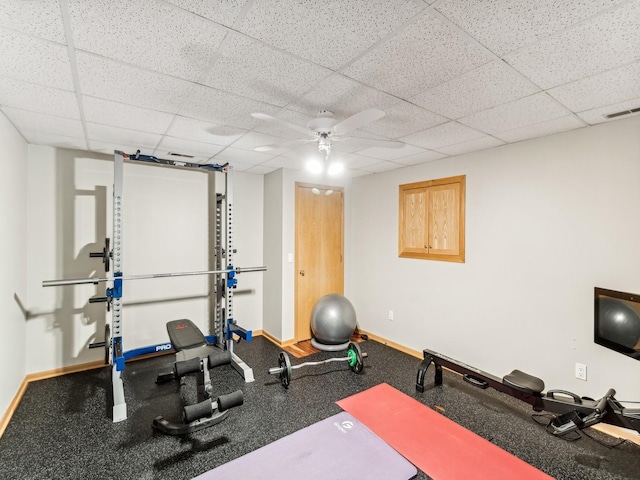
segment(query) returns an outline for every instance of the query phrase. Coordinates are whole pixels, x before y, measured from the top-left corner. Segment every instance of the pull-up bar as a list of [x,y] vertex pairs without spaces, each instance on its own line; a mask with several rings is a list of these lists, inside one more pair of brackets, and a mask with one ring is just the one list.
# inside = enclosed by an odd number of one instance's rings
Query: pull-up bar
[[267,271],[266,265],[257,267],[239,267],[222,270],[164,273],[151,274],[133,275],[117,277],[97,278],[99,277],[89,278],[51,280],[43,281],[42,286],[45,287],[85,284],[96,284],[117,280],[135,280],[172,277],[190,276],[220,274],[225,274],[231,276],[245,272],[250,272]]

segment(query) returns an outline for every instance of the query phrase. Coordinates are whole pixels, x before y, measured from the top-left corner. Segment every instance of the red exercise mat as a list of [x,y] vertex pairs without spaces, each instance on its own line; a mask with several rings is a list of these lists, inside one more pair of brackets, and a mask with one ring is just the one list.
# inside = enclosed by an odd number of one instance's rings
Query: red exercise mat
[[435,480],[468,480],[472,479],[511,480],[548,480],[553,478],[513,455],[385,383],[382,383],[365,391],[336,402],[339,406],[361,422],[413,464]]

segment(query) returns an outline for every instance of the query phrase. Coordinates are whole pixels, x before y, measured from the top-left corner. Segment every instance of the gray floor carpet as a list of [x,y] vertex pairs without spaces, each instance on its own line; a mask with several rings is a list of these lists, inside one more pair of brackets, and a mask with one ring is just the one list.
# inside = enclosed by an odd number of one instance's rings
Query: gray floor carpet
[[[181,392],[176,384],[155,385],[155,376],[171,363],[171,357],[161,357],[128,363],[125,374],[125,389],[128,407],[128,420],[113,424],[110,419],[111,405],[109,370],[105,368],[31,383],[0,441],[0,479],[70,479],[93,478],[129,479],[189,479],[222,464],[341,411],[334,402],[383,382],[387,383],[427,405],[444,407],[446,416],[560,480],[640,479],[640,447],[629,442],[610,449],[587,437],[573,443],[553,436],[532,420],[530,406],[499,392],[474,388],[453,374],[445,372],[444,386],[434,387],[432,367],[427,376],[425,394],[416,393],[414,386],[419,360],[373,341],[359,344],[368,354],[363,375],[355,375],[342,363],[334,362],[317,367],[295,370],[290,389],[281,388],[278,378],[267,374],[267,368],[277,366],[278,348],[259,336],[251,342],[237,345],[236,351],[254,370],[256,381],[247,385],[229,365],[214,369],[216,394],[224,394],[240,388],[244,391],[245,405],[230,411],[229,417],[218,425],[182,438],[168,436],[152,430],[151,422],[159,413],[169,419],[179,420],[182,399],[189,396],[188,389]],[[305,359],[292,359],[293,364],[333,357],[335,353],[321,352]],[[593,436],[609,441],[606,436],[591,431]],[[420,471],[417,478],[428,479],[428,475]],[[482,478],[482,465],[478,465],[478,478]],[[299,478],[304,479],[304,472],[299,472]]]

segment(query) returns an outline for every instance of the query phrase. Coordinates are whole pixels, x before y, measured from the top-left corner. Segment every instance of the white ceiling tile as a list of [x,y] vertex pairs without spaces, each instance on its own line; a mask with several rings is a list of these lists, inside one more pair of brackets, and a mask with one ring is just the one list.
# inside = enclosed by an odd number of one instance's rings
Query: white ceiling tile
[[434,8],[492,51],[500,56],[533,42],[544,39],[553,34],[627,0],[540,0],[532,1],[494,0],[444,0]]
[[345,155],[342,159],[348,169],[360,169],[363,167],[370,166],[381,162],[379,159],[369,157],[356,154],[348,154],[350,155]]
[[347,0],[324,2],[301,2],[297,0],[256,0],[239,28],[241,32],[284,50],[329,68],[335,69],[353,59],[382,38],[389,34],[422,9],[410,0],[371,0],[367,2],[356,0]]
[[375,164],[361,167],[360,169],[366,171],[374,173],[378,173],[386,171],[394,170],[395,169],[401,168],[404,166],[395,163],[389,162],[382,162]]
[[547,89],[599,73],[640,59],[640,1],[628,3],[587,22],[509,54],[504,58],[507,62],[543,89]]
[[114,144],[131,145],[136,146],[136,149],[155,149],[161,138],[161,135],[146,132],[134,131],[116,127],[91,123],[87,122],[87,127],[90,145],[94,141]]
[[439,148],[438,151],[449,155],[460,155],[466,153],[477,151],[503,145],[503,142],[493,137],[487,136],[471,140],[457,144]]
[[635,62],[626,66],[611,70],[574,82],[551,89],[548,93],[574,112],[578,112],[617,103],[632,98],[640,96],[640,62]]
[[447,157],[445,154],[438,152],[427,150],[420,153],[400,158],[394,160],[395,163],[399,163],[405,165],[413,165],[420,164],[436,160]]
[[342,71],[343,74],[391,94],[406,98],[413,96],[431,87],[438,85],[488,62],[494,59],[481,46],[462,37],[450,26],[435,18],[424,15],[397,35],[373,49],[361,58]]
[[51,134],[61,136],[84,139],[84,131],[79,120],[60,117],[7,107],[3,107],[2,110],[5,114],[20,131],[26,131]]
[[76,94],[68,91],[43,86],[23,81],[14,80],[0,77],[0,105],[2,105],[45,114],[55,115],[68,118],[80,119],[80,116]]
[[578,113],[578,116],[591,125],[633,116],[640,114],[640,112],[631,113],[620,117],[606,118],[606,115],[640,108],[640,97],[638,97],[627,101],[590,110]]
[[256,174],[260,175],[264,175],[272,172],[278,169],[274,167],[269,167],[264,165],[262,165],[252,166],[245,171],[248,173]]
[[583,127],[585,125],[572,115],[566,116],[551,120],[495,134],[495,136],[509,143],[530,139]]
[[[183,79],[196,80],[207,66],[226,34],[226,30],[212,22],[180,9],[154,0],[140,0],[133,2],[88,2],[84,0],[68,0],[71,20],[76,48]],[[94,32],[101,32],[97,36]]]
[[119,103],[93,97],[83,96],[83,107],[86,121],[144,132],[164,134],[174,117],[173,114],[146,109],[122,103]]
[[66,42],[60,7],[57,0],[33,0],[29,1],[19,0],[3,0],[0,4],[0,26],[7,27],[27,34],[32,35],[56,42],[65,44]]
[[378,120],[363,127],[362,130],[374,133],[389,138],[393,139],[404,136],[447,122],[448,119],[405,101],[401,101],[393,106],[386,109],[385,116]]
[[223,151],[215,155],[214,160],[219,163],[223,163],[227,162],[233,165],[236,162],[254,165],[260,164],[274,157],[272,155],[264,153],[230,147],[226,147]]
[[24,131],[22,133],[27,141],[27,142],[31,144],[53,146],[53,147],[82,150],[87,150],[87,145],[84,138],[77,138],[47,133]]
[[237,127],[232,127],[224,125],[206,122],[191,118],[180,116],[176,116],[167,133],[168,135],[185,139],[190,140],[218,145],[230,145],[243,136],[248,131]]
[[66,46],[56,44],[0,29],[0,76],[8,77],[61,89],[74,91],[71,69]]
[[[316,143],[309,143],[303,145],[296,148],[289,149],[283,152],[280,156],[291,158],[308,158],[315,157],[321,159],[324,157],[319,151]],[[336,152],[332,149],[331,156],[347,154],[340,152]]]
[[500,132],[566,116],[569,112],[553,100],[545,93],[539,93],[474,114],[458,120],[460,122],[478,130],[491,134],[495,134]]
[[413,97],[411,102],[452,119],[456,119],[480,111],[535,93],[540,90],[534,85],[501,61],[494,61],[464,74],[443,84],[439,85]]
[[430,149],[434,149],[445,146],[455,144],[474,139],[484,137],[485,134],[464,125],[454,122],[449,122],[444,124],[404,137],[399,140],[415,145]]
[[195,0],[165,0],[170,3],[220,24],[227,26],[232,26],[242,11],[248,0],[231,0],[217,1]]
[[354,169],[350,169],[349,171],[348,169],[348,173],[351,178],[354,178],[372,174],[372,172],[368,172],[361,170]]
[[149,109],[177,114],[181,104],[187,96],[192,84],[186,81],[122,64],[105,58],[78,52],[77,58],[80,86],[82,94]]
[[192,117],[218,124],[222,124],[245,129],[251,129],[258,123],[251,117],[251,113],[258,112],[274,115],[279,109],[269,104],[223,92],[203,85],[193,85],[191,93],[181,106],[180,113],[185,116]]
[[400,148],[378,148],[378,147],[361,150],[358,153],[362,155],[382,160],[396,160],[408,156],[423,153],[425,149],[412,145],[406,144]]
[[305,161],[298,158],[285,157],[281,156],[277,156],[267,161],[260,165],[261,166],[277,169],[282,168],[292,169],[297,170],[304,169]]
[[210,143],[204,143],[191,140],[187,140],[168,136],[164,136],[159,144],[156,148],[156,153],[160,156],[167,158],[170,151],[171,152],[196,156],[206,160],[212,157],[223,149],[225,146],[214,145]]
[[[233,147],[248,150],[253,150],[257,147],[277,144],[289,141],[288,139],[272,136],[251,131],[247,133],[233,143]],[[278,149],[269,151],[270,154],[275,155],[279,155],[287,149]]]
[[201,83],[225,91],[283,107],[300,96],[330,74],[331,70],[321,67],[265,45],[259,42],[240,35],[230,35],[224,43],[221,54],[209,72],[202,77]]
[[326,110],[332,111],[337,118],[346,118],[363,110],[373,108],[384,110],[398,102],[398,98],[339,74],[335,74],[321,82],[312,90],[297,101],[286,107],[315,117],[319,111]]

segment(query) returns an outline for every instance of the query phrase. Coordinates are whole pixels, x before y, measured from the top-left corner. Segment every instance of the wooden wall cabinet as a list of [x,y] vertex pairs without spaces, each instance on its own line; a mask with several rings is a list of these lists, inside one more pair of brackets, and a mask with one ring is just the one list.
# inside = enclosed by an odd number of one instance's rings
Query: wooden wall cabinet
[[401,185],[399,187],[399,257],[459,262],[465,262],[465,188],[466,176],[459,176]]

